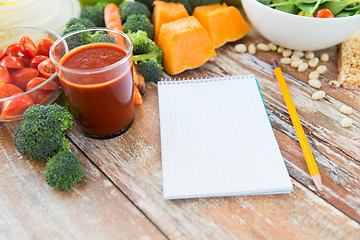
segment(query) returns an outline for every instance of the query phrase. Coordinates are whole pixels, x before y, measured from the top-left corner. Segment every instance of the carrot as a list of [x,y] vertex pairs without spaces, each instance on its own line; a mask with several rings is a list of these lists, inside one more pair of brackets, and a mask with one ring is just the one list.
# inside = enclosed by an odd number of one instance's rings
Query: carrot
[[[112,3],[109,3],[105,6],[104,11],[104,15],[105,27],[113,29],[123,32],[123,30],[121,18],[118,6],[116,4]],[[109,32],[109,35],[111,35],[115,37],[119,46],[123,47],[124,50],[125,48],[125,44],[124,39],[117,34],[113,33],[114,32]]]
[[134,106],[140,106],[142,103],[142,97],[139,90],[137,86],[134,85]]
[[138,83],[137,86],[139,90],[142,95],[145,94],[145,81],[144,76],[140,73],[136,64],[134,66],[135,71],[134,69],[134,71],[137,76]]
[[133,82],[135,86],[138,86],[139,82],[139,79],[135,65],[133,63],[132,70]]

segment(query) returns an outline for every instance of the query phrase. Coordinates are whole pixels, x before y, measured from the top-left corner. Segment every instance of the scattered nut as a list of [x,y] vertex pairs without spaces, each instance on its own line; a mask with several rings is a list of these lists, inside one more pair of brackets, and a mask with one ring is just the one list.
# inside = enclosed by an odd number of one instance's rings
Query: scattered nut
[[318,79],[320,75],[321,74],[317,71],[313,71],[309,73],[309,79]]
[[244,44],[239,44],[235,45],[235,51],[239,53],[245,53],[247,50],[247,46]]
[[291,58],[287,57],[282,58],[280,59],[280,63],[285,64],[290,64],[292,62]]
[[321,53],[320,59],[321,61],[326,62],[329,60],[329,55],[327,53],[323,53],[322,55]]
[[325,73],[327,71],[327,67],[325,65],[322,65],[318,66],[316,70],[321,74]]
[[326,95],[326,93],[324,91],[320,90],[321,91],[317,91],[312,94],[312,99],[315,99],[316,100],[324,98]]
[[329,82],[329,86],[335,88],[341,87],[340,86],[340,82],[335,80],[333,80]]
[[270,51],[270,47],[266,44],[262,43],[258,43],[260,44],[257,44],[257,48],[262,51]]
[[255,44],[251,43],[248,48],[248,51],[249,53],[254,55],[255,53],[256,55],[256,49]]
[[292,61],[290,65],[292,66],[290,67],[297,68],[304,62],[300,59]]
[[278,47],[277,46],[277,45],[273,43],[269,43],[268,45],[271,51],[276,51]]
[[349,115],[352,114],[353,110],[351,107],[343,105],[342,107],[341,105],[340,111],[345,114]]
[[292,54],[292,50],[288,49],[286,49],[282,52],[282,56],[285,57],[290,57]]
[[305,57],[305,58],[310,60],[311,59],[315,57],[315,53],[311,51],[307,51],[307,53],[306,51],[304,55]]
[[319,58],[315,57],[311,59],[310,59],[308,63],[309,63],[309,66],[313,68],[314,67],[316,67],[319,62]]
[[309,85],[313,87],[318,89],[321,88],[322,84],[321,83],[318,79],[312,79],[308,81]]
[[303,72],[307,70],[308,68],[308,63],[301,63],[298,68],[299,73],[300,72]]
[[347,117],[346,117],[342,119],[341,119],[340,123],[342,127],[347,128],[345,127],[350,127],[352,124],[352,119],[351,119]]
[[293,53],[293,57],[294,55],[299,57],[301,57],[299,58],[304,57],[304,52],[299,50],[295,50]]
[[284,52],[284,48],[280,46],[279,46],[277,50],[278,53],[283,53]]
[[296,60],[300,59],[300,56],[295,54],[294,53],[291,57],[292,60]]

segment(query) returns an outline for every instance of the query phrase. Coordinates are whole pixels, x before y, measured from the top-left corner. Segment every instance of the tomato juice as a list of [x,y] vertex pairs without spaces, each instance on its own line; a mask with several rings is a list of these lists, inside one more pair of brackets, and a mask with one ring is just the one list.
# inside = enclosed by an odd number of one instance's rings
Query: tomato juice
[[103,138],[112,137],[122,133],[128,129],[132,123],[134,114],[133,91],[133,83],[131,71],[132,63],[132,56],[128,54],[121,48],[115,44],[103,43],[98,43],[81,46],[74,49],[64,55],[59,62],[61,66],[59,72],[59,77],[64,91],[67,97],[77,123],[80,129],[85,135],[96,138]]

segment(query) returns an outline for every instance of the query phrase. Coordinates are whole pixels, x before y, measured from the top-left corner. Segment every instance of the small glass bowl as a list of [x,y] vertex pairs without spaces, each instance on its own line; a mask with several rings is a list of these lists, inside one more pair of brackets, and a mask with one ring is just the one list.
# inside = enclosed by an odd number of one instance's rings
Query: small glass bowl
[[[53,103],[57,98],[60,94],[62,90],[60,86],[59,80],[56,73],[46,79],[47,80],[33,88],[28,91],[23,92],[19,94],[4,98],[1,98],[1,91],[0,94],[0,122],[9,122],[16,121],[22,119],[23,113],[27,108],[33,104],[38,104],[45,105]],[[8,46],[15,43],[19,43],[20,39],[26,35],[35,43],[36,47],[40,41],[45,38],[49,38],[54,41],[60,38],[59,34],[47,29],[36,27],[9,27],[11,28],[0,29],[0,47],[6,50]],[[21,107],[16,108],[17,104],[16,102],[20,102],[24,101],[30,97],[30,98],[43,93],[43,98],[41,102],[37,101],[33,103],[24,105]],[[48,87],[43,87],[47,84],[55,82],[59,86],[58,88],[49,90]],[[5,108],[7,108],[6,114],[2,114]]]

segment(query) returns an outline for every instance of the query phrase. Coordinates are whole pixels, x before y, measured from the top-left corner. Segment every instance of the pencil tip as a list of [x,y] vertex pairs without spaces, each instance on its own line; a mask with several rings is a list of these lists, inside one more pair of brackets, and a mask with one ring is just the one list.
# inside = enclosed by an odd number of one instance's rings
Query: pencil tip
[[322,191],[323,189],[323,187],[320,174],[316,175],[315,175],[312,177],[316,187],[319,191]]
[[278,66],[277,62],[275,58],[271,58],[271,60],[270,60],[274,68],[278,67]]
[[273,59],[272,57],[270,61],[272,62],[276,61],[276,58],[273,57]]

